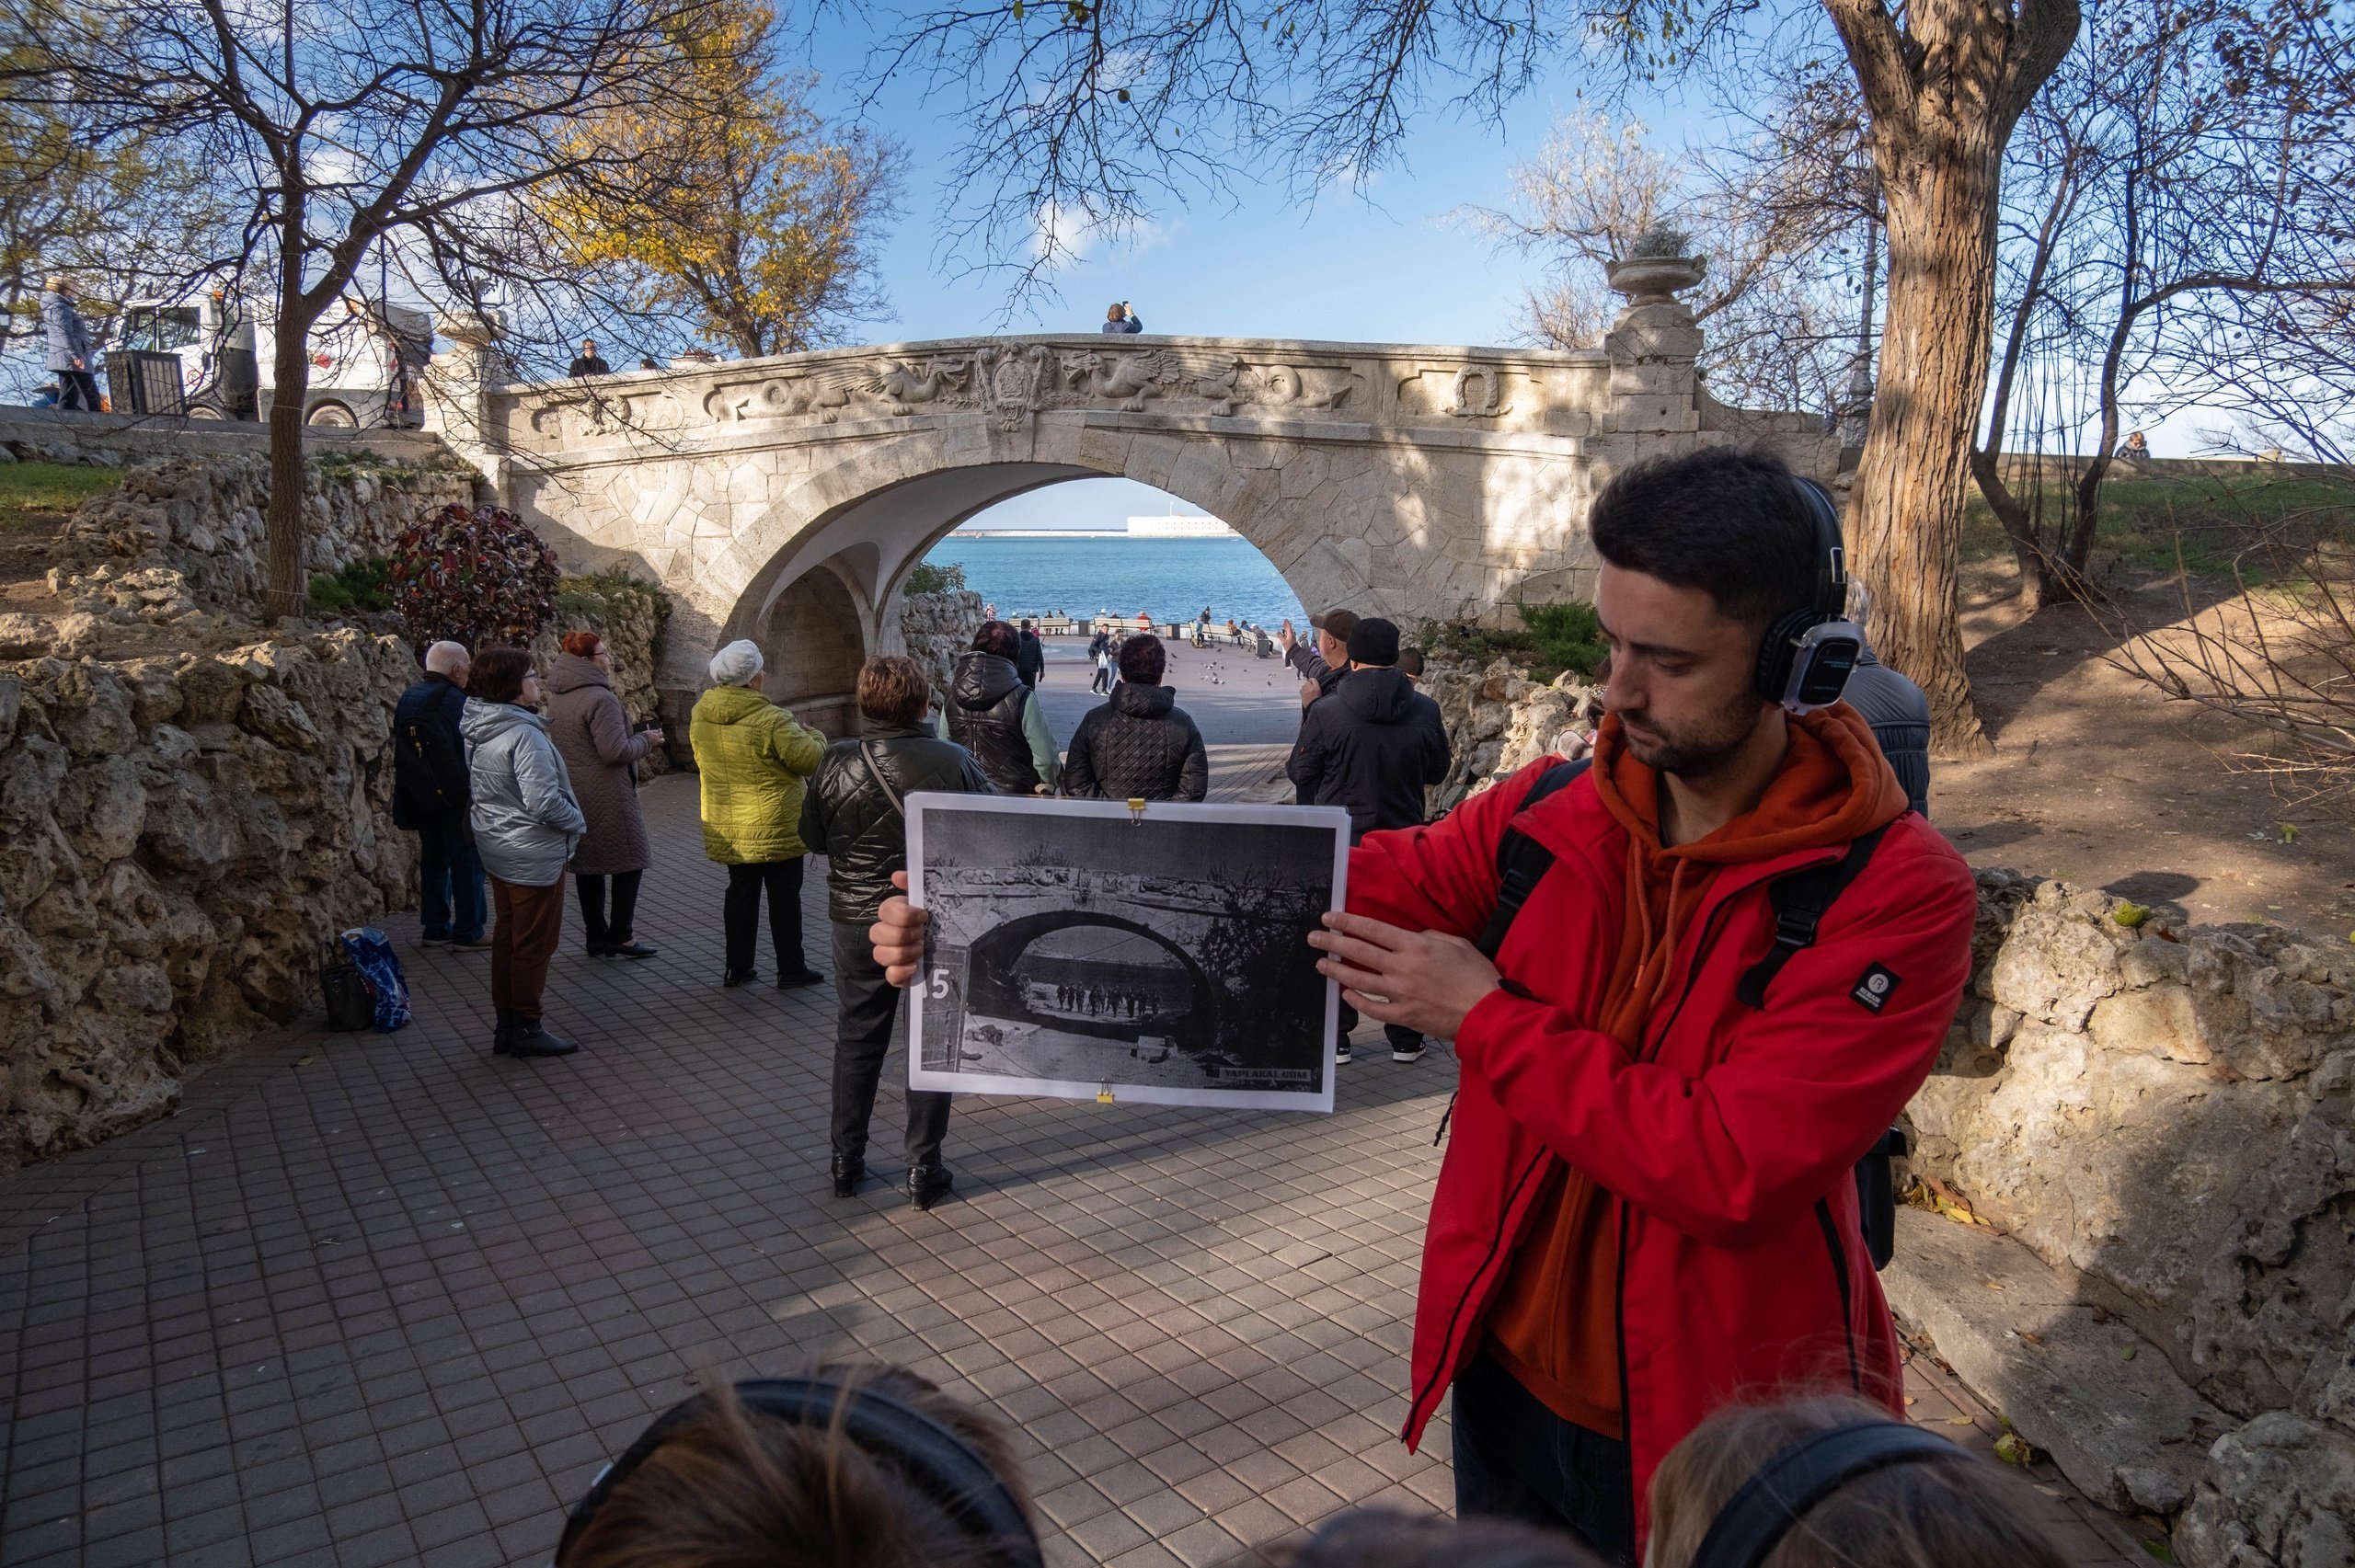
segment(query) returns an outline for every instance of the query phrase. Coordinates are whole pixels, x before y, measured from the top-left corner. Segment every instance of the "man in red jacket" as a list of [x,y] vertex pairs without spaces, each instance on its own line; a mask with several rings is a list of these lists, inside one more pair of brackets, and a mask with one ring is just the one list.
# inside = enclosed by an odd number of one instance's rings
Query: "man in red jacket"
[[[1365,1017],[1457,1040],[1461,1087],[1426,1236],[1405,1437],[1412,1445],[1452,1385],[1458,1514],[1504,1514],[1570,1528],[1612,1560],[1636,1562],[1645,1487],[1660,1457],[1712,1410],[1729,1400],[1831,1386],[1901,1408],[1898,1344],[1864,1243],[1851,1170],[1926,1078],[1967,979],[1976,894],[1967,866],[1908,805],[1868,727],[1847,706],[1786,703],[1795,635],[1837,610],[1841,569],[1826,561],[1830,520],[1775,458],[1717,450],[1628,469],[1598,496],[1589,524],[1601,560],[1595,598],[1610,655],[1606,709],[1591,771],[1522,809],[1548,759],[1469,801],[1437,825],[1370,835],[1351,855],[1347,914],[1328,916],[1321,966]],[[1870,856],[1752,1007],[1736,991],[1776,942],[1770,883],[1831,861],[1878,829]],[[1554,854],[1491,962],[1474,945],[1499,899],[1499,843],[1509,824]]]
[[[1612,659],[1593,769],[1523,809],[1549,759],[1466,802],[1439,824],[1370,834],[1350,854],[1348,907],[1315,940],[1347,1001],[1370,1019],[1456,1040],[1461,1084],[1425,1240],[1405,1438],[1412,1445],[1452,1387],[1459,1514],[1507,1515],[1573,1529],[1610,1559],[1633,1564],[1643,1535],[1642,1492],[1660,1458],[1713,1409],[1734,1399],[1836,1387],[1902,1409],[1898,1345],[1862,1236],[1852,1170],[1928,1075],[1967,978],[1976,898],[1968,867],[1907,804],[1867,726],[1847,706],[1813,707],[1791,675],[1812,624],[1838,612],[1842,582],[1809,498],[1773,457],[1714,451],[1628,469],[1603,489],[1589,519],[1601,566],[1595,597]],[[1833,863],[1878,830],[1871,854],[1752,1006],[1737,993],[1776,943],[1771,884]],[[1499,903],[1499,846],[1509,826],[1553,854],[1491,961],[1474,944]],[[877,957],[904,984],[921,957],[921,913],[892,900],[875,929]]]

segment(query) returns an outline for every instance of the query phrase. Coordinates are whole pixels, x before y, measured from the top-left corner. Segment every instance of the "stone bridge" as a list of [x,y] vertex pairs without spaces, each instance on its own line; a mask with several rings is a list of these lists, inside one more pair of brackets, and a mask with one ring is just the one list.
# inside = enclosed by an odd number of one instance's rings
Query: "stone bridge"
[[1733,410],[1711,400],[1693,372],[1701,335],[1668,287],[1619,279],[1630,301],[1599,349],[1557,351],[1095,334],[986,338],[840,349],[549,383],[495,385],[496,350],[478,323],[442,322],[456,348],[435,361],[432,423],[485,472],[499,498],[545,532],[571,570],[620,566],[664,583],[674,601],[661,680],[667,702],[691,700],[719,642],[749,635],[768,653],[772,694],[839,728],[861,658],[898,646],[896,594],[906,571],[944,534],[994,502],[1065,479],[1125,475],[1219,516],[1266,555],[1306,604],[1343,603],[1411,623],[1482,616],[1513,601],[1581,593],[1591,570],[1582,519],[1597,483],[1634,458],[1712,441],[1764,441],[1805,471],[1829,475],[1837,449],[1817,418]]

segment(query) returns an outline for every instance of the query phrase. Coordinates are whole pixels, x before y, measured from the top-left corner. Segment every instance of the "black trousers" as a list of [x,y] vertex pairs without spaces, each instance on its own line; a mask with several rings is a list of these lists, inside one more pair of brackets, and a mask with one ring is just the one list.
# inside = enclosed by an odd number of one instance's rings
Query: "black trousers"
[[[1384,1031],[1386,1038],[1393,1047],[1413,1050],[1421,1048],[1425,1043],[1425,1037],[1419,1032],[1398,1024],[1384,1024]],[[1337,1022],[1337,1042],[1349,1036],[1358,1025],[1361,1016],[1356,1010],[1344,1001],[1338,1004]]]
[[1460,1518],[1485,1515],[1571,1532],[1610,1563],[1634,1568],[1635,1528],[1631,1459],[1626,1444],[1557,1416],[1491,1357],[1478,1355],[1459,1374],[1453,1386],[1453,1429],[1457,1514]]
[[[863,1157],[884,1060],[890,1049],[902,991],[886,981],[882,967],[873,960],[868,923],[833,921],[831,931],[839,1017],[833,1083],[832,1152],[838,1157]],[[906,1094],[905,1155],[910,1167],[937,1162],[950,1111],[950,1094],[910,1090]]]
[[61,395],[59,406],[64,410],[77,410],[96,413],[101,411],[101,398],[93,372],[67,370],[52,372],[57,377]]
[[779,977],[805,971],[801,897],[807,857],[799,856],[775,862],[730,864],[724,905],[724,933],[727,972],[734,976],[753,970],[759,910],[764,888],[767,893],[772,945]]
[[607,902],[607,876],[594,874],[574,874],[586,935],[587,947],[593,953],[610,946],[626,946],[634,940],[634,912],[643,872],[633,870],[611,875],[610,906]]

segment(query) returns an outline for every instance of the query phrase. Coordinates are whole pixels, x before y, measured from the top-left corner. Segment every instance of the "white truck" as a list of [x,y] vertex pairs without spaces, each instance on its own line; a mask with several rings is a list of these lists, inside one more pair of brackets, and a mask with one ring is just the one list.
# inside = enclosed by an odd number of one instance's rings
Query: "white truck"
[[[432,317],[426,310],[374,303],[348,294],[326,311],[307,338],[313,370],[305,394],[305,424],[334,428],[415,427],[421,418],[422,372],[431,352]],[[174,356],[179,362],[179,390],[189,417],[200,418],[258,418],[271,406],[276,338],[267,316],[231,296],[216,292],[197,300],[135,302],[126,305],[111,325],[107,351]],[[112,404],[119,412],[132,412],[123,389],[110,388]]]

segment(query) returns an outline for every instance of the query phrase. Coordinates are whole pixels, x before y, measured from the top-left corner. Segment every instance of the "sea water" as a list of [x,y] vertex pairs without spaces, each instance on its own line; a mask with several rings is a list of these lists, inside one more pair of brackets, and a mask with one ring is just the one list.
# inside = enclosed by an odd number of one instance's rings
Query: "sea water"
[[960,565],[970,588],[1005,616],[1059,612],[1082,620],[1100,612],[1128,619],[1143,610],[1155,622],[1191,622],[1206,605],[1221,626],[1228,619],[1274,629],[1286,618],[1304,627],[1306,612],[1288,584],[1263,555],[1243,538],[1183,539],[950,537],[937,544],[925,558],[934,566]]

